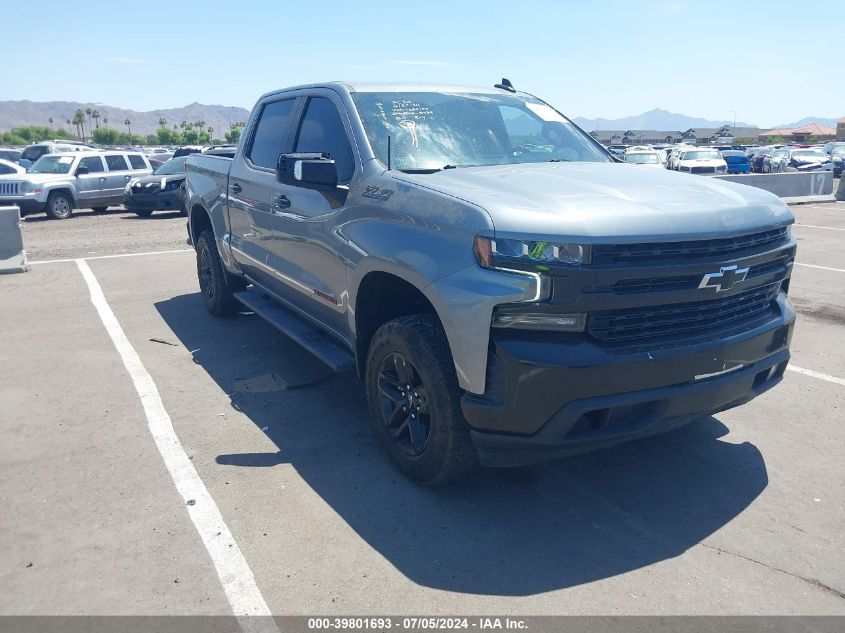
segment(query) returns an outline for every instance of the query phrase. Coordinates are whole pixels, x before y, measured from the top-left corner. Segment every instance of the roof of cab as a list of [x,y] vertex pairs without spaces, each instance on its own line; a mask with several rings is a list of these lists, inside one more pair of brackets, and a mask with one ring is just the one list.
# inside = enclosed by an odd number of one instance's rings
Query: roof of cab
[[341,92],[355,93],[360,92],[440,92],[486,94],[514,94],[509,91],[492,87],[485,87],[447,84],[414,82],[365,82],[333,81],[331,82],[306,84],[289,87],[271,91],[262,95],[261,99],[271,95],[298,90],[303,90],[321,88],[326,88]]

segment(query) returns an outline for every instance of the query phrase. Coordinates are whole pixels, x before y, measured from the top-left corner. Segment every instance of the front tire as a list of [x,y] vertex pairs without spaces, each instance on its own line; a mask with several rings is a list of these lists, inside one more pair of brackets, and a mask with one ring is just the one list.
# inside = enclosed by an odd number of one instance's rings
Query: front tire
[[73,200],[69,195],[59,192],[54,192],[49,195],[46,207],[46,212],[48,216],[54,219],[66,219],[70,217],[73,211]]
[[478,466],[478,459],[460,404],[461,395],[448,342],[441,325],[433,315],[420,314],[401,317],[382,325],[373,337],[368,354],[366,369],[366,386],[373,431],[398,468],[408,477],[423,485],[440,485]]
[[215,316],[221,317],[233,314],[238,310],[240,303],[233,297],[233,293],[244,288],[246,284],[241,280],[228,274],[223,265],[216,244],[214,233],[210,228],[200,234],[196,247],[198,280],[204,303],[208,311]]

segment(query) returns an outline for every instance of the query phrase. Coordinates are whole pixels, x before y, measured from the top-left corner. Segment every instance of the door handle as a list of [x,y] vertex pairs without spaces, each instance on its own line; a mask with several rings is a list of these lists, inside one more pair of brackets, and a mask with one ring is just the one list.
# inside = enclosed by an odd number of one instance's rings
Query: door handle
[[99,180],[101,182],[105,182],[106,180],[106,178],[104,177],[100,177]]
[[234,183],[230,185],[230,191],[235,194],[239,194],[242,190],[241,186],[237,183]]
[[283,194],[280,194],[273,197],[272,202],[273,208],[283,209],[287,209],[291,206],[291,202],[287,196]]
[[131,177],[132,176],[126,175],[123,177],[128,181]]

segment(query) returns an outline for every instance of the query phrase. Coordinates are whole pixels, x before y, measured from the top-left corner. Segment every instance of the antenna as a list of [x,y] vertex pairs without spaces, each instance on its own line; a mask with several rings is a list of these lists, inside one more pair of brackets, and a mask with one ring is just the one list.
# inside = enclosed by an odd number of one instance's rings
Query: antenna
[[501,83],[495,84],[494,87],[505,90],[510,92],[515,93],[516,91],[512,84],[510,80],[506,78],[502,78]]
[[387,140],[387,170],[390,171],[391,169],[391,137],[392,136],[388,135]]

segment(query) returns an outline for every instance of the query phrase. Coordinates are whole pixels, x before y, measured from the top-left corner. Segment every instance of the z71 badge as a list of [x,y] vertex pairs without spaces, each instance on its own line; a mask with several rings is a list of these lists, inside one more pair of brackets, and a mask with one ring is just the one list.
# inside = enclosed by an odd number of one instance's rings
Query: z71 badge
[[369,185],[361,195],[364,197],[385,201],[389,199],[393,195],[394,191],[386,188],[381,188],[374,185]]

